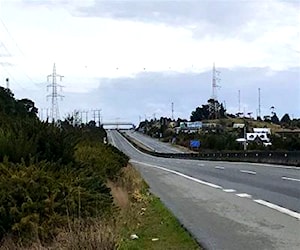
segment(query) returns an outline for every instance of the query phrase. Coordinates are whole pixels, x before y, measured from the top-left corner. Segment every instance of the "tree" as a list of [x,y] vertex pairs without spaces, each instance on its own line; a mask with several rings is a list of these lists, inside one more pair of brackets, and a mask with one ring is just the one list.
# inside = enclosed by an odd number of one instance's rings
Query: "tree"
[[210,99],[206,102],[209,103],[201,106],[203,107],[197,107],[195,111],[193,111],[190,118],[192,122],[197,121],[205,120],[209,119],[224,118],[226,117],[225,112],[226,114],[226,110],[223,105],[224,104],[220,104],[217,100],[211,99]]
[[193,110],[190,118],[192,122],[197,121],[206,120],[204,119],[209,119],[209,105],[202,105],[202,107],[197,107],[195,111],[194,112]]
[[288,114],[286,113],[287,114],[283,114],[285,115],[281,118],[280,123],[284,123],[288,124],[292,121],[291,120]]
[[279,119],[274,111],[272,118],[271,116],[271,122],[275,124],[279,124],[280,123]]
[[26,114],[34,116],[36,116],[38,112],[38,110],[35,106],[34,102],[32,100],[25,98],[26,99],[22,99],[17,101],[17,105],[18,107],[21,112],[24,111],[25,113]]

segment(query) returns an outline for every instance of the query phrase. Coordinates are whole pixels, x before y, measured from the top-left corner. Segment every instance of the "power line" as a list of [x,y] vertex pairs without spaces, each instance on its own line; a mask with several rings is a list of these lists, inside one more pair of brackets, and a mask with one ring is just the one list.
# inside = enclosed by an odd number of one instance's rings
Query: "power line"
[[18,44],[9,31],[6,25],[2,19],[1,18],[0,16],[0,21],[2,25],[12,40],[14,41],[15,45],[23,56],[25,57],[24,53],[23,52],[18,45]]
[[[5,30],[10,37],[13,42],[14,42],[15,46],[19,51],[25,59],[27,59],[24,53],[20,47],[17,42],[11,34],[8,28],[2,19],[0,17],[0,21]],[[35,83],[31,77],[22,69],[21,70],[28,80],[35,84]],[[8,50],[6,45],[1,41],[1,43],[4,48],[8,54],[8,56],[12,56],[12,55],[9,50]]]

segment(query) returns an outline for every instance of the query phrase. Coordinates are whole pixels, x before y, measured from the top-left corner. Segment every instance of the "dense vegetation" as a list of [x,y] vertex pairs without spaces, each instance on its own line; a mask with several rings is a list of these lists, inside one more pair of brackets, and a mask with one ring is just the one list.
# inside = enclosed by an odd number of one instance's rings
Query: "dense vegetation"
[[[191,133],[183,130],[176,130],[176,127],[179,127],[181,122],[187,122],[187,120],[178,119],[176,121],[169,118],[161,117],[159,120],[155,119],[143,121],[140,123],[138,128],[140,131],[153,137],[159,138],[163,141],[172,142],[189,148],[190,140],[200,140],[201,144],[200,150],[212,151],[219,150],[243,150],[243,144],[236,141],[237,138],[244,138],[244,132],[248,133],[253,132],[253,128],[260,127],[270,128],[272,132],[270,136],[272,144],[267,147],[258,142],[249,142],[247,149],[250,150],[290,150],[288,151],[300,150],[300,119],[291,119],[288,114],[284,114],[280,120],[274,111],[270,116],[264,116],[263,120],[259,117],[256,119],[249,117],[240,118],[241,113],[233,114],[227,114],[223,105],[212,99],[208,99],[207,104],[197,107],[191,114],[190,119],[192,122],[199,121],[209,125]],[[246,125],[246,132],[242,128],[233,129],[233,123],[241,123]]]
[[78,219],[94,217],[101,218],[111,214],[114,208],[109,188],[105,185],[108,179],[115,179],[121,168],[127,165],[128,158],[112,146],[104,145],[102,140],[106,135],[102,128],[96,127],[94,123],[83,125],[74,122],[72,116],[59,123],[42,122],[37,117],[37,109],[32,101],[27,99],[16,100],[10,90],[0,87],[0,239],[8,235],[17,241],[41,240],[46,242],[54,238],[60,228],[70,226],[70,222]]

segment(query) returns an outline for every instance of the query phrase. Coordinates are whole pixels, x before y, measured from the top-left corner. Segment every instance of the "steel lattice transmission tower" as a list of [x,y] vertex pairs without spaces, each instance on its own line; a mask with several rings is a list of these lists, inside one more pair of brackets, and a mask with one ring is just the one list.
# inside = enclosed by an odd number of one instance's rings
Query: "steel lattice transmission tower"
[[220,72],[216,70],[215,66],[215,62],[213,65],[212,78],[212,94],[211,98],[216,101],[218,100],[217,95],[217,89],[221,87],[217,84],[220,82],[220,77],[219,79]]
[[59,86],[62,90],[62,85],[57,84],[57,77],[61,78],[60,79],[61,82],[63,77],[63,76],[56,73],[56,67],[55,62],[53,68],[53,73],[47,76],[47,81],[49,82],[50,77],[52,80],[52,82],[48,85],[47,86],[47,91],[51,88],[52,93],[48,95],[47,96],[47,101],[50,96],[51,98],[51,104],[50,117],[51,121],[55,122],[56,121],[59,119],[59,116],[58,97],[62,98],[65,97],[59,94],[57,89]]
[[220,77],[219,79],[220,72],[216,70],[215,66],[215,62],[213,65],[212,76],[212,97],[211,95],[212,102],[210,105],[209,109],[210,113],[210,116],[215,118],[216,120],[219,116],[219,108],[220,108],[218,103],[217,90],[217,89],[221,87],[217,84],[220,82]]

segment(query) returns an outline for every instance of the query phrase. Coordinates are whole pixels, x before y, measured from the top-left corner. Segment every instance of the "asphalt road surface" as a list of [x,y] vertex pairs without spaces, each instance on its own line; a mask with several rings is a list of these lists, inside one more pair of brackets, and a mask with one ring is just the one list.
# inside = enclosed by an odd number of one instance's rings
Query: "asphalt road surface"
[[109,141],[129,156],[133,165],[138,168],[142,175],[149,185],[152,192],[157,195],[191,233],[201,245],[208,249],[228,249],[232,250],[263,249],[300,249],[300,170],[296,168],[263,164],[222,162],[191,160],[161,158],[147,155],[138,151],[124,138],[116,131],[108,131]]
[[154,151],[162,153],[182,153],[183,151],[174,147],[175,146],[169,145],[171,144],[161,142],[157,139],[152,138],[139,132],[134,131],[130,130],[124,130],[123,132],[127,134],[127,135],[140,142],[146,146],[153,151]]

